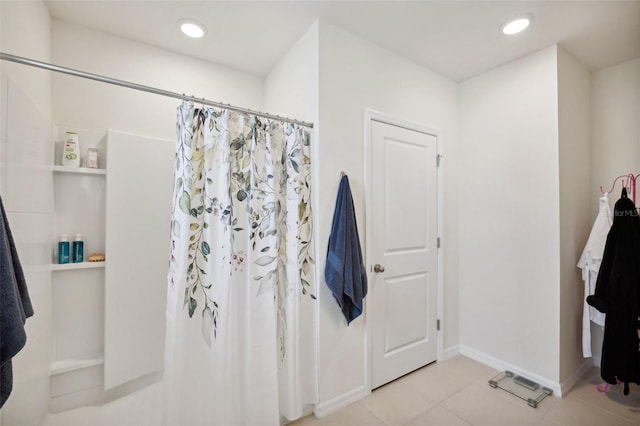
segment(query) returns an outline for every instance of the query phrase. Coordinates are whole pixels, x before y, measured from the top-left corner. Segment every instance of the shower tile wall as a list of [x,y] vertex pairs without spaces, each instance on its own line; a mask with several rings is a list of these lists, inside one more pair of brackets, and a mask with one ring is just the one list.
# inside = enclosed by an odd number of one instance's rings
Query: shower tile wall
[[0,191],[23,268],[35,314],[27,320],[26,328],[28,344],[13,360],[14,386],[11,396],[3,409],[2,418],[4,424],[10,425],[33,421],[41,414],[33,405],[49,399],[49,388],[48,371],[51,360],[51,283],[50,274],[51,252],[50,241],[52,225],[51,209],[52,203],[51,192],[52,186],[51,167],[52,146],[51,139],[52,129],[50,123],[22,91],[8,76],[3,74],[0,119],[2,123],[0,135]]

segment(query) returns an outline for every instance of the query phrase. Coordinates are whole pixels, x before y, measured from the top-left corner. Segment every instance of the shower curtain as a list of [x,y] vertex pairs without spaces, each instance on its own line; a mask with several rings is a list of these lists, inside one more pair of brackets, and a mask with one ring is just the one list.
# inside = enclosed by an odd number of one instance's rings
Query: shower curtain
[[177,137],[167,306],[164,409],[164,425],[278,425],[282,416],[293,420],[301,415],[304,404],[317,401],[316,364],[316,310],[310,197],[311,175],[308,132],[301,126],[223,109],[195,108],[192,102],[184,102],[178,109]]

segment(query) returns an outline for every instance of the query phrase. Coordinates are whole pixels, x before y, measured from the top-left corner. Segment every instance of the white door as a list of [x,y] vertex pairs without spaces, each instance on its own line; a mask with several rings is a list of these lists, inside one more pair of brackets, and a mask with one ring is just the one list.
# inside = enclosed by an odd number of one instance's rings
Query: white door
[[371,164],[369,178],[370,215],[368,264],[371,280],[366,315],[371,319],[372,355],[372,388],[375,388],[436,360],[437,353],[437,140],[435,136],[376,121],[371,121]]

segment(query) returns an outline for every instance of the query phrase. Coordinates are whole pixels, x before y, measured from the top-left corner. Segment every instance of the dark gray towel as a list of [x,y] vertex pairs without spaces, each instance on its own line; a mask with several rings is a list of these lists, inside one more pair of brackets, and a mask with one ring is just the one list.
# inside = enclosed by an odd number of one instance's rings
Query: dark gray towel
[[13,383],[12,376],[12,359],[24,346],[26,342],[26,333],[24,327],[26,319],[34,314],[23,273],[3,205],[0,196],[0,408],[4,405],[11,392]]
[[367,277],[362,255],[352,196],[347,176],[341,178],[334,214],[325,269],[325,280],[342,310],[348,324],[360,315],[363,309],[363,300],[367,293]]

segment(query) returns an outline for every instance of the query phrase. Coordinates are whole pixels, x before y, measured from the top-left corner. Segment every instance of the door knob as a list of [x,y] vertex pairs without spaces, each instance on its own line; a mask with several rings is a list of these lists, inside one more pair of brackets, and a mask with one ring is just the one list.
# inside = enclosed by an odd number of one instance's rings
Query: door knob
[[382,265],[378,264],[377,264],[373,266],[373,271],[377,273],[382,273],[386,270],[385,269]]

